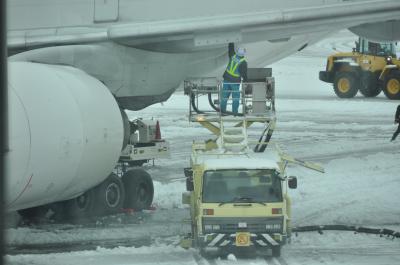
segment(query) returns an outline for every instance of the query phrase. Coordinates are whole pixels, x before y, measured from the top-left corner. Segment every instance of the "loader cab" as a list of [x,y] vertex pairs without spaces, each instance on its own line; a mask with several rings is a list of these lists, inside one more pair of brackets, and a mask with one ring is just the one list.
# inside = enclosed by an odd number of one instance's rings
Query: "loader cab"
[[395,44],[390,42],[384,42],[380,43],[372,42],[362,38],[360,38],[358,44],[359,42],[359,52],[363,54],[375,56],[385,57],[388,56],[396,57],[396,55]]
[[262,203],[281,202],[283,201],[282,192],[282,182],[277,173],[274,169],[223,169],[225,170],[205,171],[203,178],[202,203],[217,203],[221,204],[234,203]]

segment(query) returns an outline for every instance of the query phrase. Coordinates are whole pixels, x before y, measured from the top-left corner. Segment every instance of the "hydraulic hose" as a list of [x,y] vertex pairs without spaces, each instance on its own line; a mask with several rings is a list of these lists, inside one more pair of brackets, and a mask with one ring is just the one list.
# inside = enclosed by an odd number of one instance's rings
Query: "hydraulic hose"
[[195,100],[195,96],[192,92],[190,95],[191,99],[191,104],[194,111],[199,114],[204,114],[204,112],[199,110],[196,105]]
[[316,231],[321,234],[323,234],[322,230],[323,231],[354,231],[355,233],[359,233],[376,234],[382,236],[386,236],[394,238],[400,238],[400,233],[390,229],[385,229],[362,227],[358,226],[346,225],[313,225],[309,226],[303,226],[293,227],[292,231],[296,233],[301,232],[307,232]]
[[[210,91],[208,94],[208,100],[210,105],[215,111],[220,112],[220,108],[216,107],[212,100],[212,95]],[[222,112],[223,115],[230,115],[243,116],[243,114],[241,113],[236,113],[236,114],[232,112],[228,111]]]

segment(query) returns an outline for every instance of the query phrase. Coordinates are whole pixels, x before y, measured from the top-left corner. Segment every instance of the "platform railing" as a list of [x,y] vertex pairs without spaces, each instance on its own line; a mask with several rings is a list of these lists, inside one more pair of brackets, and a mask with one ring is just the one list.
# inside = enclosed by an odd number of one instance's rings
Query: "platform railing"
[[[225,83],[225,89],[222,81],[214,77],[203,77],[199,78],[191,78],[184,81],[184,88],[185,94],[189,95],[189,119],[195,122],[200,114],[205,119],[215,119],[215,116],[227,117],[244,117],[247,119],[264,119],[262,118],[270,119],[275,116],[275,89],[273,77],[267,77],[264,82],[230,83],[239,86],[238,90],[236,89],[232,90],[226,89],[227,83]],[[231,112],[234,99],[231,93],[239,93],[238,113]],[[224,92],[230,94],[226,99],[226,111],[222,112],[220,107]]]

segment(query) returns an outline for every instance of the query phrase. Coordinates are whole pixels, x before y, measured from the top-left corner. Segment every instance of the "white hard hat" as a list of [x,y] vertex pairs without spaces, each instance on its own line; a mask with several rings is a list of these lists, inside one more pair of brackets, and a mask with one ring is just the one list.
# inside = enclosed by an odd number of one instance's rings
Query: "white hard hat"
[[244,47],[240,47],[237,49],[237,53],[235,53],[239,56],[243,57],[246,53],[246,49]]

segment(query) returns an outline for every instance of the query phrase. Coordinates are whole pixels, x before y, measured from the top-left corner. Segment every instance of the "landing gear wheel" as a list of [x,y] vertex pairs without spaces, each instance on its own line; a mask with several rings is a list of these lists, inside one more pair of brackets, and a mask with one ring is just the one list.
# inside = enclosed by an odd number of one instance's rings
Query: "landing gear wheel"
[[359,84],[358,79],[353,72],[339,72],[335,75],[334,84],[334,90],[337,96],[341,98],[352,98],[357,94],[359,87],[358,82]]
[[144,209],[148,209],[151,205],[153,200],[154,192],[154,188],[152,180],[149,174],[144,170],[140,168],[132,169],[126,172],[122,177],[122,181],[125,187],[125,199],[124,208],[132,208],[139,211]]
[[66,217],[71,220],[73,221],[77,221],[84,220],[93,216],[93,209],[95,197],[94,195],[93,189],[91,189],[76,198],[69,200],[65,202]]
[[109,177],[94,189],[95,197],[94,214],[99,216],[113,214],[118,213],[122,209],[125,198],[125,190],[122,181],[116,174],[112,173]]
[[365,96],[366,97],[376,97],[381,92],[381,88],[378,85],[378,76],[374,74],[370,73],[364,73],[361,78],[360,90],[361,94]]
[[390,73],[385,77],[384,84],[383,90],[386,97],[393,100],[397,100],[400,99],[400,72],[398,71]]
[[281,246],[275,246],[273,247],[272,248],[272,256],[275,257],[280,257],[281,255]]

